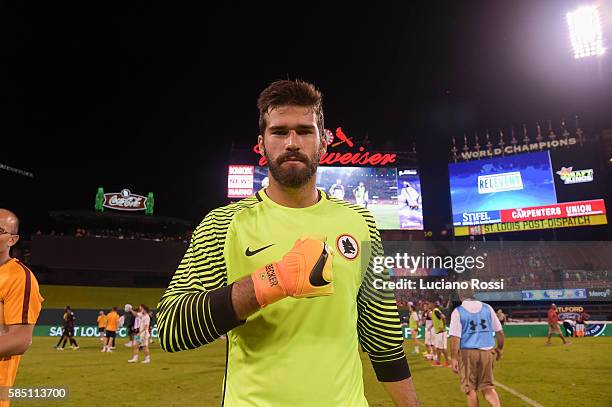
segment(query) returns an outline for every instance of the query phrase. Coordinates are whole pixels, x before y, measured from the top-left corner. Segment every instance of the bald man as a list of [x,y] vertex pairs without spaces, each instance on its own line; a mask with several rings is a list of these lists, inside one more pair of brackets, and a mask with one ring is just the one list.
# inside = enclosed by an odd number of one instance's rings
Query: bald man
[[0,313],[0,407],[9,406],[8,393],[8,387],[13,386],[21,356],[31,346],[33,329],[40,312],[43,299],[39,291],[38,283],[32,272],[18,260],[10,257],[10,248],[18,242],[19,238],[18,232],[19,221],[16,215],[8,210],[0,208],[0,310],[4,311]]

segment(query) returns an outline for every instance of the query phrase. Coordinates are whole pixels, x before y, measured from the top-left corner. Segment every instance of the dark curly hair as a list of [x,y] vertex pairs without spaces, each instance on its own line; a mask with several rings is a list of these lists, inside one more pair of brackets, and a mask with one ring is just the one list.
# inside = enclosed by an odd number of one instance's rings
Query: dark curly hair
[[313,84],[300,80],[281,80],[272,83],[260,93],[258,100],[260,134],[264,136],[267,125],[266,118],[270,111],[279,107],[292,105],[297,106],[310,107],[317,116],[317,125],[321,138],[324,134],[324,118],[321,92],[317,90]]

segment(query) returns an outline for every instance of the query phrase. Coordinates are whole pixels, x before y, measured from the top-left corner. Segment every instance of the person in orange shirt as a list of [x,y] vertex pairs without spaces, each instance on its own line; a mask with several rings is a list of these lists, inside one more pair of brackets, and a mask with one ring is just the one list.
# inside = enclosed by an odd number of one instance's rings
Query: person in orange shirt
[[[118,328],[119,316],[117,312],[117,308],[113,307],[111,312],[107,316],[107,324],[105,330],[106,337],[106,341],[103,348],[102,348],[101,352],[112,352],[112,348],[114,347],[114,343],[116,336],[116,332]],[[112,347],[111,346],[111,340],[112,342]]]
[[104,342],[105,341],[104,337],[105,333],[105,329],[107,324],[107,317],[103,310],[99,310],[99,315],[97,319],[98,326],[98,330],[100,335],[100,341]]
[[0,209],[0,311],[0,363],[0,387],[2,391],[0,395],[0,407],[9,406],[8,393],[8,388],[14,384],[21,356],[27,351],[32,342],[33,329],[39,315],[44,299],[40,294],[38,282],[32,272],[22,263],[18,260],[10,257],[10,248],[18,242],[19,238],[18,232],[19,220],[15,214],[5,209]]

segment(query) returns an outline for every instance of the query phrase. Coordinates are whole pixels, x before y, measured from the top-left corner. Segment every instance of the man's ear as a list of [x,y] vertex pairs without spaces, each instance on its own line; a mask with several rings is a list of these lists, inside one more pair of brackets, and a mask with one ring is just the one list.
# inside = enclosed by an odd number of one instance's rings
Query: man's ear
[[15,245],[16,245],[19,240],[20,236],[18,235],[13,235],[10,240],[11,241],[10,246],[11,247]]
[[264,147],[264,142],[263,137],[262,135],[258,135],[258,147],[261,155],[264,156],[265,152]]

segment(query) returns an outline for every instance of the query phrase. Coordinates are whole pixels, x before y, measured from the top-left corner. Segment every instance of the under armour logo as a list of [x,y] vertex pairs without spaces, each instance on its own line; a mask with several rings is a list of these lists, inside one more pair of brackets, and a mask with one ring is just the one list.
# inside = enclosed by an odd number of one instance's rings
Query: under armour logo
[[[473,320],[470,320],[469,323],[469,329],[472,331],[476,331],[477,327],[477,323]],[[482,330],[487,330],[487,324],[485,319],[480,319],[480,321],[479,323]]]

